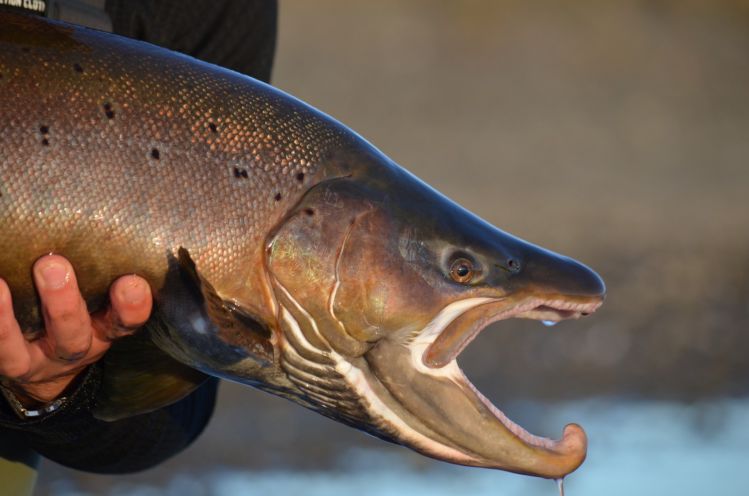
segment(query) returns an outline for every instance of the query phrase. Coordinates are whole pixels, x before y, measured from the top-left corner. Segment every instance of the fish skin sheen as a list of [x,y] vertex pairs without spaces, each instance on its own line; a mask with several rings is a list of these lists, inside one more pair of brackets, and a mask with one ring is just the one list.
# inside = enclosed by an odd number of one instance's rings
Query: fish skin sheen
[[470,383],[455,358],[489,323],[511,318],[530,318],[550,323],[589,315],[602,304],[606,289],[601,277],[583,264],[512,236],[460,207],[406,171],[348,128],[297,99],[252,78],[142,42],[39,18],[0,13],[0,272],[12,291],[15,315],[30,340],[44,331],[30,272],[35,259],[51,251],[66,256],[74,266],[82,294],[92,312],[106,304],[110,284],[120,275],[136,273],[148,279],[156,302],[151,320],[134,336],[117,340],[102,361],[102,383],[93,414],[107,421],[155,410],[184,397],[211,374],[277,394],[333,419],[440,460],[558,479],[577,469],[586,457],[587,439],[582,427],[569,423],[558,440],[534,436],[509,419]]

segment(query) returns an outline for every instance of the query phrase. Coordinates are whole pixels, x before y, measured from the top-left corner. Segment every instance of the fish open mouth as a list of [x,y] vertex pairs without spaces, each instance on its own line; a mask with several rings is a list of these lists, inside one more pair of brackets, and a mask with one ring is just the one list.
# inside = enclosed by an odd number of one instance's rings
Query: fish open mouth
[[476,336],[491,323],[512,318],[531,319],[555,323],[562,320],[576,319],[594,312],[602,303],[601,298],[557,297],[544,298],[528,297],[520,300],[516,298],[508,299],[485,299],[457,316],[451,321],[446,323],[440,333],[433,333],[435,339],[425,351],[423,361],[430,368],[441,368],[457,357]]
[[[585,458],[587,447],[587,438],[582,428],[575,424],[570,424],[565,427],[562,438],[558,440],[533,435],[511,420],[472,384],[457,364],[457,357],[476,336],[491,323],[512,318],[523,318],[554,322],[569,319],[575,319],[593,312],[602,304],[602,297],[554,296],[532,296],[499,298],[472,298],[459,301],[447,306],[429,324],[411,346],[412,360],[421,362],[417,365],[421,372],[437,377],[444,377],[461,387],[467,396],[471,396],[476,409],[492,416],[526,448],[519,448],[533,454],[526,458],[539,458],[529,467],[502,466],[504,469],[552,478],[562,477],[577,468]],[[481,466],[492,466],[492,457],[479,454]]]

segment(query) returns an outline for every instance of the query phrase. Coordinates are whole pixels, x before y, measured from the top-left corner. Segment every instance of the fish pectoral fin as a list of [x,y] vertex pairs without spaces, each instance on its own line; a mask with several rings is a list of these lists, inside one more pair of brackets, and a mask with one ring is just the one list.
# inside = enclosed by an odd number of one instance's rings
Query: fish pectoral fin
[[186,363],[199,363],[208,368],[222,370],[240,361],[252,362],[259,368],[267,367],[273,363],[274,356],[270,330],[244,308],[220,295],[213,286],[198,270],[188,251],[180,247],[176,256],[170,256],[168,273],[157,300],[160,312],[169,326],[159,330],[168,330],[168,333],[156,333],[153,338],[158,345]]
[[208,376],[199,370],[224,371],[242,361],[243,372],[264,383],[274,383],[273,349],[270,339],[272,333],[245,309],[219,295],[209,281],[201,275],[187,250],[181,247],[175,255],[169,254],[168,263],[169,269],[162,288],[157,293],[154,312],[145,327],[132,336],[117,340],[102,361],[103,377],[94,414],[97,418],[110,421],[153,411],[182,399],[200,385]]
[[176,360],[155,345],[150,336],[149,325],[154,325],[150,322],[134,335],[117,340],[99,363],[103,370],[101,383],[93,413],[96,418],[107,421],[113,421],[132,416],[151,412],[176,402],[188,395],[207,379],[207,375]]
[[176,265],[172,263],[172,270],[177,268],[182,280],[183,291],[188,288],[195,292],[199,293],[206,316],[218,327],[222,329],[233,328],[241,328],[257,340],[261,342],[267,342],[271,337],[270,330],[263,326],[250,314],[244,309],[233,302],[222,298],[210,283],[199,272],[187,249],[181,247],[178,251]]

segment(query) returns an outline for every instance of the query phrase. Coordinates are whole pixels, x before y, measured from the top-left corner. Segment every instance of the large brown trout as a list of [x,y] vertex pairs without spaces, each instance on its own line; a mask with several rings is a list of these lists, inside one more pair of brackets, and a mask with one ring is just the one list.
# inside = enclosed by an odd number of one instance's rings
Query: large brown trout
[[445,461],[559,479],[577,468],[586,456],[586,437],[579,425],[567,425],[560,441],[533,436],[510,420],[470,384],[455,359],[488,323],[513,317],[555,321],[590,314],[601,304],[605,290],[602,280],[586,266],[506,234],[441,196],[340,123],[286,94],[256,80],[151,45],[69,25],[13,15],[0,15],[0,274],[11,286],[17,317],[31,340],[42,328],[29,269],[36,258],[51,251],[65,255],[75,266],[80,288],[92,310],[104,303],[110,283],[120,274],[137,273],[147,278],[154,290],[156,305],[153,317],[139,335],[119,341],[103,360],[105,378],[95,414],[108,420],[152,410],[186,395],[209,374],[267,390],[339,421]]

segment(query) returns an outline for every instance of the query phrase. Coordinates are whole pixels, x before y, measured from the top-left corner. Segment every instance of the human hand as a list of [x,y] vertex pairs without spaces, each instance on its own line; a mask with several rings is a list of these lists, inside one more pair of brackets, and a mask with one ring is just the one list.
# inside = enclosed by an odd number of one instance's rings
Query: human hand
[[147,321],[152,309],[152,297],[149,285],[144,279],[134,275],[121,276],[110,288],[110,307],[100,312],[89,314],[84,300],[79,290],[72,266],[63,256],[48,255],[38,259],[33,268],[34,281],[40,297],[45,324],[45,332],[42,337],[30,342],[24,336],[14,316],[10,291],[4,280],[0,279],[0,374],[6,387],[10,388],[26,408],[50,402],[57,398],[86,367],[100,359],[108,349],[114,339],[130,334]]

